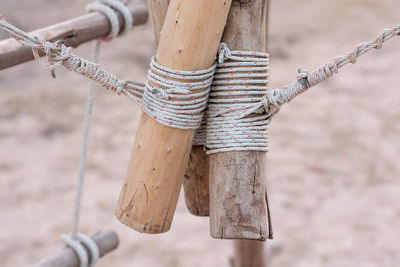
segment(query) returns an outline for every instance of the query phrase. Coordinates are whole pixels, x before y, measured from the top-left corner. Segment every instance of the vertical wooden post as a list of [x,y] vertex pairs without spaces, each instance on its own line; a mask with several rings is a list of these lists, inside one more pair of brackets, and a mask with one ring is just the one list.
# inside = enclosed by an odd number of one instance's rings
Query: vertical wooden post
[[262,267],[266,266],[264,254],[264,242],[251,240],[234,240],[234,254],[232,267]]
[[[186,168],[194,134],[194,131],[171,128],[158,123],[146,114],[142,113],[131,156],[126,179],[120,197],[116,211],[116,216],[121,222],[138,231],[149,233],[161,233],[169,230],[178,199],[180,189]],[[231,0],[171,0],[168,9],[161,35],[157,52],[157,59],[159,63],[168,67],[181,70],[196,70],[208,68],[214,63],[216,54],[229,11]]]
[[[255,151],[242,151],[240,152],[223,152],[210,155],[210,229],[212,237],[227,239],[244,239],[265,240],[267,236],[267,221],[265,192],[266,188],[265,182],[266,153]],[[267,0],[233,0],[223,38],[232,50],[266,51]]]

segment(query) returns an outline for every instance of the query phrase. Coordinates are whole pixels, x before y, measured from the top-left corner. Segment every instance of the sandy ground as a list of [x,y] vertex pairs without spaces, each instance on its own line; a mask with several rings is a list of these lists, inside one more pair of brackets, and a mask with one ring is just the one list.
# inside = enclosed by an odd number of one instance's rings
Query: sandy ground
[[[360,59],[357,65],[345,67],[338,75],[285,106],[271,125],[271,148],[268,159],[268,180],[276,240],[268,243],[266,251],[270,251],[269,266],[324,267],[393,267],[400,266],[400,163],[400,84],[400,38],[396,38],[381,49]],[[62,246],[59,235],[70,231],[85,99],[89,82],[59,68],[57,80],[51,79],[47,71],[34,61],[0,72],[0,266],[24,266],[57,252]],[[140,110],[123,97],[99,88],[94,111],[88,165],[82,209],[81,232],[92,233],[101,229],[115,229],[122,238],[119,249],[102,259],[97,266],[228,266],[233,247],[230,241],[213,240],[208,233],[208,219],[188,215],[182,197],[179,202],[171,232],[154,236],[139,234],[120,224],[112,215],[123,181]],[[301,0],[272,0],[270,14],[271,88],[278,87],[295,79],[297,67],[312,69],[340,54],[350,51],[355,44],[373,37],[382,29],[400,22],[400,1],[390,0]],[[104,45],[101,61],[106,68],[121,77],[145,80],[146,67],[154,50],[151,26],[137,27],[129,36]],[[19,0],[0,0],[0,13],[23,29],[32,30],[82,13],[86,1]],[[90,46],[86,45],[76,50],[77,54],[89,57]]]

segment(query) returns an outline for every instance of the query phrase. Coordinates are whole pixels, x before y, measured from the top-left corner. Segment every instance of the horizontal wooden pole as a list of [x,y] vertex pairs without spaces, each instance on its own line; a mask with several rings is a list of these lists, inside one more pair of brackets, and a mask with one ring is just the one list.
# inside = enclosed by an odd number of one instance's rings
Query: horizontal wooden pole
[[[94,12],[50,26],[31,32],[32,33],[39,33],[47,40],[52,42],[60,40],[64,40],[66,46],[72,47],[76,47],[82,44],[99,38],[106,37],[111,31],[111,26],[106,16],[98,12]],[[9,38],[0,42],[0,70],[8,68],[34,59],[33,53],[29,47],[22,46],[13,39]],[[133,7],[132,6],[133,25],[140,25],[146,23],[148,18],[148,11],[146,7],[142,5],[138,5]],[[118,13],[118,17],[120,22],[121,31],[125,27],[122,15]],[[42,57],[45,54],[41,53]]]
[[[67,247],[59,252],[58,254],[52,257],[43,260],[35,264],[31,265],[31,267],[79,267],[80,265],[79,258],[72,248]],[[110,230],[97,233],[92,236],[93,241],[98,245],[99,251],[101,257],[110,252],[118,247],[119,241],[117,234],[113,231]]]

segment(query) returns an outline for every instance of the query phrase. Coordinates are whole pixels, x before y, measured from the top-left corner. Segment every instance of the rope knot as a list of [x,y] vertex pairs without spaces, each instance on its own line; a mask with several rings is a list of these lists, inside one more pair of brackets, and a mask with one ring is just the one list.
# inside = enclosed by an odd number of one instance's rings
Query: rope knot
[[167,100],[169,100],[170,97],[168,92],[165,90],[159,87],[153,87],[152,91],[150,91],[160,99]]
[[298,73],[297,79],[300,84],[305,88],[307,88],[311,87],[309,82],[308,79],[309,72],[310,71],[299,68],[298,71],[299,75]]
[[232,55],[231,51],[226,43],[222,42],[221,42],[219,47],[219,51],[218,62],[220,64],[224,63],[225,58],[227,58]]

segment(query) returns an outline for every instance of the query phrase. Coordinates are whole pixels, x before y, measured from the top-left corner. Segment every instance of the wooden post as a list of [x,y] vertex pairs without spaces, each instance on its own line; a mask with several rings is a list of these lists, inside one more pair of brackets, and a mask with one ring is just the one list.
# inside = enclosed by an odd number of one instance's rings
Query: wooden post
[[[243,239],[266,240],[268,225],[267,221],[265,192],[266,188],[265,182],[266,152],[242,151],[240,152],[223,152],[210,155],[210,229],[212,237],[227,239]],[[267,0],[233,0],[224,34],[223,39],[232,50],[266,51],[266,36]]]
[[[169,230],[176,206],[194,135],[194,131],[171,128],[158,123],[146,114],[142,113],[131,156],[126,179],[120,197],[116,211],[116,215],[121,222],[138,231],[149,233],[161,233]],[[179,70],[198,70],[210,67],[214,62],[218,47],[226,21],[231,2],[231,0],[172,0],[169,6],[160,38],[157,54],[157,59],[160,64]]]
[[[52,42],[60,40],[64,40],[64,45],[71,47],[76,47],[82,44],[102,37],[106,37],[111,31],[111,27],[107,17],[98,12],[94,12],[69,20],[37,30],[30,33],[39,33],[47,40]],[[12,38],[0,41],[0,70],[29,61],[34,59],[32,51],[29,47],[22,46]],[[137,5],[132,8],[133,25],[140,25],[146,23],[148,16],[148,12],[146,8],[140,5]],[[122,15],[118,13],[121,31],[125,27]],[[38,53],[43,56],[43,51]]]
[[[35,264],[31,265],[31,267],[79,267],[80,265],[79,259],[77,255],[72,248],[67,247],[59,252],[58,254],[53,257],[45,259]],[[119,240],[117,235],[114,231],[110,231],[99,232],[92,236],[92,238],[98,247],[99,249],[100,256],[104,256],[104,255],[118,247]]]
[[[203,146],[193,145],[189,158],[189,163],[185,173],[183,183],[186,206],[192,215],[203,216],[209,216],[209,182],[208,176],[209,168],[208,157],[203,150]],[[168,7],[169,0],[148,0],[150,17],[153,25],[153,31],[156,44],[157,46],[158,44],[160,34],[165,18]]]
[[234,240],[234,256],[232,260],[232,267],[262,267],[266,265],[264,254],[264,242],[251,240]]

